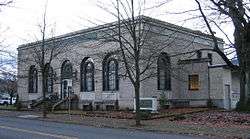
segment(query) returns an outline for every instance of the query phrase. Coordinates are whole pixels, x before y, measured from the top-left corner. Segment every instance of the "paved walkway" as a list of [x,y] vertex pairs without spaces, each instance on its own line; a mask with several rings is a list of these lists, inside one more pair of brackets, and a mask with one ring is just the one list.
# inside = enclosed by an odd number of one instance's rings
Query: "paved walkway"
[[[178,122],[172,122],[167,119],[162,118],[164,119],[148,120],[142,121],[143,126],[141,127],[135,127],[134,124],[134,120],[128,119],[116,119],[112,118],[92,117],[87,117],[79,115],[72,115],[70,116],[66,114],[48,114],[48,118],[45,119],[40,117],[36,118],[35,119],[49,121],[53,121],[67,123],[80,124],[90,126],[100,127],[119,128],[133,129],[142,130],[155,131],[167,133],[184,134],[188,134],[206,137],[213,138],[224,138],[233,139],[242,138],[246,139],[250,138],[250,128],[238,128],[231,126],[233,127],[216,127],[216,128],[203,125],[196,124],[194,125],[186,124],[182,124]],[[0,115],[11,116],[18,117],[28,115],[36,115],[34,116],[29,116],[34,119],[34,117],[37,116],[41,116],[41,113],[35,112],[29,111],[31,112],[23,111],[25,112],[8,111],[4,111],[0,110]]]

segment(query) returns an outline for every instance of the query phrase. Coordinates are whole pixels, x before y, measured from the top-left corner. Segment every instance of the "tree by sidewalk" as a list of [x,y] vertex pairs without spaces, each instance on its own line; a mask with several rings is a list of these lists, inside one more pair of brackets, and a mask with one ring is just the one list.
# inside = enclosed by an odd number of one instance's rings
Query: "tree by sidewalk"
[[[209,1],[210,5],[206,7],[213,11],[212,15],[219,17],[216,19],[220,20],[224,20],[229,18],[231,20],[229,21],[234,27],[234,44],[231,40],[231,45],[236,51],[237,58],[239,62],[240,82],[240,100],[237,106],[239,110],[250,110],[250,76],[250,55],[249,57],[250,51],[250,21],[250,16],[249,14],[250,4],[248,1],[242,0],[211,0]],[[195,0],[195,1],[198,5],[201,15],[205,22],[207,27],[208,27],[210,33],[215,39],[214,33],[211,27],[211,24],[216,24],[217,27],[222,31],[224,30],[220,28],[220,26],[210,20],[209,21],[209,16],[204,14],[204,9],[201,5],[202,2],[198,1],[200,0]],[[213,40],[216,47],[216,40]]]
[[[0,8],[7,7],[7,6],[10,6],[13,3],[13,0],[4,0],[0,2]],[[0,10],[1,10],[1,9]]]
[[[11,74],[15,71],[11,71],[10,72],[11,68],[15,68],[16,62],[16,54],[14,52],[7,50],[5,49],[8,48],[8,47],[4,45],[4,43],[5,39],[6,39],[4,35],[8,30],[9,29],[2,26],[1,27],[1,22],[0,24],[0,57],[1,55],[0,64],[0,74],[3,73],[11,73]],[[12,6],[14,2],[13,0],[4,0],[0,1],[0,13],[4,8]]]
[[14,99],[12,98],[16,95],[17,91],[17,79],[16,75],[9,73],[4,72],[3,74],[2,72],[3,79],[2,77],[2,81],[1,88],[0,89],[4,92],[9,94],[10,98],[10,104],[13,104],[12,100]]
[[[108,31],[104,30],[103,33],[104,35],[97,39],[104,43],[113,43],[113,45],[119,46],[109,51],[118,55],[118,58],[122,64],[119,67],[119,72],[122,71],[121,76],[129,79],[129,80],[133,86],[135,98],[136,121],[136,125],[139,126],[141,118],[140,113],[140,100],[141,86],[143,82],[151,78],[157,77],[159,73],[158,70],[162,68],[167,69],[166,78],[170,78],[172,77],[180,80],[177,71],[182,70],[182,72],[186,69],[177,69],[180,68],[176,65],[171,65],[170,62],[170,58],[181,57],[179,56],[189,55],[189,56],[194,54],[198,51],[202,51],[213,50],[208,48],[191,50],[187,48],[192,47],[195,37],[191,37],[189,41],[183,41],[182,46],[179,51],[164,53],[161,52],[168,47],[172,47],[178,40],[178,31],[171,31],[167,33],[168,29],[159,27],[159,28],[150,23],[152,19],[149,19],[142,15],[145,9],[144,4],[145,1],[140,1],[136,7],[134,1],[135,0],[127,1],[117,0],[114,2],[113,0],[112,7],[114,9],[110,9],[111,6],[105,7],[100,3],[100,8],[109,13],[118,20],[112,26],[108,28]],[[159,60],[161,55],[167,57],[163,63],[169,63],[161,67],[156,64]],[[166,84],[165,91],[171,89],[171,84]],[[190,51],[185,51],[188,49]]]
[[[30,47],[34,47],[30,50],[31,57],[22,58],[18,59],[23,62],[30,62],[34,63],[39,67],[38,71],[41,75],[41,80],[42,104],[41,102],[42,106],[43,117],[46,117],[47,113],[47,106],[48,104],[47,99],[49,92],[49,90],[53,88],[51,82],[53,82],[54,79],[55,81],[55,75],[52,68],[51,63],[52,61],[58,57],[58,55],[65,52],[66,48],[57,43],[54,36],[55,27],[50,27],[50,26],[47,21],[47,3],[46,3],[44,12],[42,16],[42,22],[38,26],[39,32],[40,30],[40,35],[41,39],[39,39],[35,42],[31,44],[32,46]],[[26,44],[26,45],[30,45],[30,44]],[[51,37],[50,38],[50,39],[47,38]]]
[[[203,23],[208,30],[208,32],[212,37],[215,46],[213,51],[217,52],[224,60],[229,66],[239,71],[240,75],[240,100],[237,107],[240,109],[245,108],[249,109],[250,104],[250,73],[249,75],[250,69],[250,56],[249,58],[250,48],[249,40],[250,24],[249,22],[250,18],[249,11],[250,3],[246,0],[207,0],[209,1],[194,0],[193,3],[198,5],[197,8],[192,8],[188,10],[184,10],[177,12],[166,12],[171,14],[188,15],[190,15],[185,17],[187,18],[181,19],[185,22],[189,21],[193,21],[197,23]],[[215,37],[215,30],[221,32],[225,36],[227,43],[225,45],[223,50],[217,49],[218,43]],[[234,28],[234,34],[227,34],[227,29],[223,28],[222,25],[232,25]],[[239,67],[232,64],[231,60],[235,60],[235,59],[239,61]],[[154,7],[159,7],[165,5],[168,1],[164,0],[160,4]],[[234,40],[228,37],[232,35]],[[200,19],[204,20],[201,22]],[[234,55],[232,58],[232,54]]]
[[[123,64],[119,67],[123,72],[121,76],[129,79],[132,84],[134,88],[135,100],[136,106],[135,111],[136,109],[136,116],[135,118],[137,126],[141,125],[140,120],[141,120],[140,111],[140,93],[141,83],[145,80],[157,74],[152,70],[156,68],[154,64],[157,58],[160,53],[160,51],[163,47],[159,43],[155,41],[155,48],[153,49],[150,48],[150,43],[153,44],[153,42],[148,41],[148,39],[153,40],[149,34],[151,28],[147,28],[145,24],[140,12],[142,9],[139,10],[139,13],[136,13],[134,2],[134,0],[128,1],[117,0],[112,2],[113,9],[111,10],[101,4],[99,7],[113,16],[118,20],[114,28],[110,26],[109,31],[104,31],[104,37],[101,37],[99,40],[105,43],[115,42],[119,47],[111,52],[119,55],[119,61]],[[142,6],[139,7],[142,8]]]

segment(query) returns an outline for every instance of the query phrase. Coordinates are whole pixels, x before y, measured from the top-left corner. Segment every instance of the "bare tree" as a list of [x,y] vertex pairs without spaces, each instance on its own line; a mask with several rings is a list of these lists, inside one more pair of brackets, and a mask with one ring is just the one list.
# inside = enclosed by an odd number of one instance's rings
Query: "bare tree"
[[[249,82],[250,66],[250,59],[249,55],[250,51],[250,39],[249,41],[250,35],[250,16],[249,14],[250,4],[248,1],[242,0],[209,0],[210,4],[208,8],[213,11],[213,16],[216,16],[219,22],[226,21],[228,21],[224,19],[229,19],[229,23],[232,23],[234,27],[234,44],[231,40],[231,45],[236,51],[237,58],[239,62],[240,79],[240,101],[238,105],[238,108],[244,110],[248,109],[249,111],[250,95],[250,86]],[[208,28],[211,35],[215,38],[214,35],[211,25],[212,24],[216,24],[219,29],[223,32],[223,31],[216,22],[210,22],[209,18],[212,16],[206,15],[204,13],[204,9],[201,5],[202,2],[198,1],[200,0],[194,0],[197,4],[202,17],[204,20]],[[216,47],[216,40],[214,40],[214,43]]]
[[110,27],[108,31],[104,31],[104,35],[99,39],[106,43],[115,42],[119,46],[112,52],[119,55],[122,65],[119,69],[123,70],[122,76],[130,80],[134,88],[136,108],[136,124],[137,126],[141,125],[140,120],[140,93],[141,83],[145,80],[153,76],[156,74],[153,69],[156,69],[155,61],[157,61],[157,58],[160,53],[160,51],[166,44],[162,43],[162,45],[158,44],[161,42],[155,42],[155,48],[151,50],[150,46],[154,43],[153,41],[148,41],[148,39],[153,40],[153,39],[160,40],[149,35],[150,27],[145,24],[143,19],[141,15],[143,9],[140,7],[138,14],[135,9],[134,2],[133,0],[127,1],[116,0],[116,2],[112,2],[112,6],[116,9],[114,10],[110,10],[100,4],[100,8],[114,16],[119,21],[115,25],[115,27]]
[[[142,83],[147,80],[152,78],[157,77],[157,62],[160,55],[166,50],[174,50],[168,52],[169,57],[173,58],[181,56],[184,58],[187,58],[193,55],[198,51],[202,50],[206,51],[210,50],[212,51],[215,49],[209,48],[205,48],[189,50],[195,45],[194,39],[195,40],[195,36],[190,37],[185,39],[181,38],[180,32],[176,30],[171,32],[168,28],[161,26],[155,26],[147,17],[143,16],[144,8],[143,6],[145,1],[140,1],[137,8],[135,5],[134,0],[128,1],[117,0],[111,4],[116,10],[112,10],[100,4],[100,8],[114,16],[118,21],[113,26],[108,28],[108,32],[107,30],[102,31],[104,35],[99,38],[101,42],[106,43],[114,43],[119,46],[114,49],[109,51],[119,54],[119,58],[122,64],[120,68],[122,72],[121,76],[129,79],[133,86],[134,91],[135,95],[136,111],[136,124],[137,126],[141,125],[140,120],[141,120],[140,103],[140,93]],[[177,70],[185,70],[176,65],[169,66],[163,67],[171,72],[171,76],[177,78],[181,80],[178,75]],[[177,46],[179,41],[183,41],[180,47],[172,47]]]
[[[191,21],[200,21],[200,19],[203,19],[205,25],[208,29],[208,32],[212,37],[214,44],[214,51],[218,53],[230,67],[232,67],[240,72],[240,101],[238,107],[242,109],[249,107],[250,90],[249,82],[249,70],[250,72],[249,64],[250,66],[249,57],[250,50],[249,45],[249,36],[250,26],[249,19],[250,21],[249,9],[250,5],[249,1],[245,0],[207,0],[209,1],[193,0],[197,4],[197,8],[191,8],[193,9],[177,12],[168,12],[166,13],[184,15],[188,14],[194,15],[183,20],[184,22]],[[225,47],[223,53],[223,50],[217,49],[218,43],[215,36],[215,30],[219,31],[225,36],[227,43]],[[234,34],[227,34],[225,29],[221,26],[226,25],[232,25],[234,28]],[[233,65],[231,60],[237,59],[239,62],[239,67]],[[153,8],[164,5],[169,1],[164,1]],[[232,41],[230,37],[230,35],[234,36]],[[232,54],[236,56],[228,56]]]
[[14,97],[17,91],[17,79],[16,75],[12,74],[8,72],[6,72],[2,73],[3,77],[2,78],[3,82],[1,86],[1,89],[5,92],[9,94],[10,98],[10,104],[12,104],[13,97]]
[[[54,73],[50,73],[51,65],[52,60],[57,58],[59,54],[63,53],[66,48],[57,43],[56,42],[54,35],[54,27],[50,28],[47,22],[47,18],[46,13],[47,15],[46,7],[47,9],[47,3],[42,18],[42,23],[38,25],[39,30],[40,30],[41,39],[38,39],[38,41],[30,44],[25,44],[29,47],[31,47],[32,48],[27,51],[31,51],[31,55],[26,58],[20,58],[19,61],[32,62],[37,64],[39,68],[38,72],[41,73],[41,86],[42,98],[41,102],[42,106],[43,116],[45,118],[47,114],[47,109],[48,101],[47,103],[48,88],[49,86],[48,81],[50,77],[53,81],[55,77]],[[46,39],[49,38],[50,36],[50,39]]]
[[1,0],[0,3],[0,7],[5,7],[11,5],[13,2],[13,0]]
[[[1,25],[0,28],[0,57],[1,55],[0,64],[0,73],[4,73],[8,72],[11,68],[16,67],[15,64],[16,66],[16,56],[14,52],[7,50],[6,51],[7,46],[4,45],[4,43],[5,39],[4,34],[7,30],[8,32],[8,28],[3,28]],[[0,3],[0,13],[2,9],[3,8],[13,5],[11,4],[13,4],[13,0],[1,0]]]

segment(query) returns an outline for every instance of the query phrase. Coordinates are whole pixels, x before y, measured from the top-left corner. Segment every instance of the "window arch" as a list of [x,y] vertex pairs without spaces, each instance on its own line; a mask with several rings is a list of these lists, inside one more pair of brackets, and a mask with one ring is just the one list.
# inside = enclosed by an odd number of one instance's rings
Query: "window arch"
[[69,85],[70,81],[72,83],[73,72],[73,68],[72,65],[69,60],[67,60],[63,62],[61,69],[61,91],[60,98],[65,98],[68,94]]
[[71,79],[72,77],[73,72],[72,63],[71,65],[70,61],[67,60],[63,62],[61,70],[61,78],[64,79]]
[[37,90],[38,84],[38,74],[37,70],[34,65],[32,65],[29,70],[29,93],[37,93],[37,92],[38,88]]
[[92,60],[93,59],[87,58],[83,59],[83,60],[81,64],[81,91],[87,92],[94,91],[94,64]]
[[158,86],[158,90],[171,90],[171,67],[170,58],[166,53],[162,53],[158,58],[157,65],[157,70]]
[[118,61],[116,59],[109,56],[110,57],[106,57],[103,62],[103,91],[115,91],[119,90],[119,86],[118,71]]
[[46,93],[50,94],[53,93],[53,68],[47,63],[45,66],[45,72],[46,72],[45,77],[46,83],[45,81]]

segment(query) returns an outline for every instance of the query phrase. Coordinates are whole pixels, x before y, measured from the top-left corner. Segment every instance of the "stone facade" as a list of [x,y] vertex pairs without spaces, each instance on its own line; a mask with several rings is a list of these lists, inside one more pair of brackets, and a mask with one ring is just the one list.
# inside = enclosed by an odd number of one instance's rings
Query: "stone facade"
[[[239,80],[237,74],[233,73],[230,68],[225,68],[225,63],[219,55],[210,51],[202,51],[200,57],[197,57],[196,50],[207,48],[211,49],[213,45],[212,39],[207,35],[200,32],[173,25],[162,21],[143,16],[144,23],[151,28],[151,32],[152,36],[163,42],[168,41],[171,36],[175,40],[166,47],[160,50],[170,55],[171,67],[171,90],[161,90],[157,89],[157,77],[153,77],[141,82],[141,92],[140,96],[143,98],[155,98],[160,99],[162,93],[169,100],[171,107],[183,102],[188,106],[206,106],[208,98],[211,98],[214,105],[224,108],[233,108],[235,104],[229,105],[232,94],[227,95],[225,85],[229,85],[229,92],[239,92]],[[134,101],[134,89],[132,84],[128,78],[119,77],[119,89],[111,91],[103,91],[103,60],[105,56],[111,52],[119,49],[118,44],[113,42],[99,44],[95,38],[102,34],[116,23],[109,24],[100,26],[71,33],[47,40],[47,46],[51,45],[52,40],[57,46],[61,46],[56,49],[65,49],[52,60],[51,65],[53,69],[53,94],[57,94],[59,97],[62,96],[62,66],[65,61],[69,61],[72,66],[72,76],[70,80],[74,94],[78,96],[79,101],[78,105],[81,110],[86,105],[90,104],[95,108],[108,108],[105,106],[118,104],[120,109],[133,109]],[[39,46],[39,42],[22,45],[18,48],[18,94],[21,101],[25,104],[30,104],[32,100],[36,100],[42,96],[41,87],[41,74],[39,71],[39,67],[33,56],[35,52],[34,49]],[[83,60],[89,58],[94,62],[94,90],[90,91],[81,91],[81,64]],[[31,65],[34,65],[38,71],[38,86],[37,93],[29,93],[29,70]],[[189,75],[198,75],[199,86],[197,90],[189,90]],[[222,49],[223,42],[219,38],[219,44]],[[166,34],[157,36],[157,31]],[[208,53],[212,53],[212,58],[208,57]],[[49,58],[49,52],[45,56]],[[183,55],[177,55],[182,51]],[[118,72],[122,72],[123,69],[119,69]],[[119,56],[114,56],[114,58],[119,58]]]

